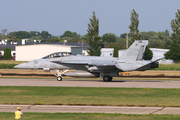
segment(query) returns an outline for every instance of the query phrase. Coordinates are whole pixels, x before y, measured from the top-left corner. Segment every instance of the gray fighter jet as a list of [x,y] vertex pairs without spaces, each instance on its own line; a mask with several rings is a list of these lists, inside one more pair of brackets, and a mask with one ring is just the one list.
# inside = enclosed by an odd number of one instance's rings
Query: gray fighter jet
[[[118,76],[119,76],[118,72],[135,71],[142,71],[147,70],[153,68],[158,68],[158,63],[157,61],[161,59],[153,60],[143,60],[143,54],[145,50],[146,45],[148,44],[148,40],[138,40],[140,41],[135,41],[126,51],[120,58],[110,57],[91,56],[73,55],[66,56],[60,55],[56,55],[56,57],[54,58],[50,58],[51,55],[45,57],[41,59],[35,60],[17,65],[13,68],[26,69],[33,69],[38,70],[36,69],[41,69],[45,71],[53,72],[55,76],[56,76],[58,81],[62,81],[62,75],[65,75],[75,77],[102,77],[104,82],[112,81],[113,77]],[[72,70],[76,70],[77,71],[72,71]]]

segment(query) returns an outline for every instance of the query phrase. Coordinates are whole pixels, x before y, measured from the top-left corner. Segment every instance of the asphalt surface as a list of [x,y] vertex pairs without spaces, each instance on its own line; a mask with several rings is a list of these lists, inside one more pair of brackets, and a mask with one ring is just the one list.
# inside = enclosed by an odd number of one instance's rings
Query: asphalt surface
[[16,108],[19,107],[21,108],[22,112],[38,112],[55,113],[59,112],[64,113],[114,113],[131,114],[180,114],[180,108],[166,107],[165,108],[161,107],[133,107],[115,106],[76,106],[58,105],[32,105],[34,106],[26,105],[0,105],[0,112],[12,112],[16,111]]
[[[118,80],[110,82],[104,82],[101,80],[92,79],[84,80],[70,79],[66,79],[62,81],[58,81],[54,79],[17,79],[1,78],[0,81],[0,86],[57,86],[78,87],[117,87],[138,88],[180,88],[180,81],[161,81],[141,80],[122,80],[124,81]],[[114,106],[75,106],[55,105],[5,105],[0,105],[0,112],[14,112],[18,106],[19,107],[21,108],[23,112],[47,112],[52,113],[59,112],[66,113],[64,112],[75,113],[113,113],[134,114],[180,114],[180,107],[134,107]]]
[[110,82],[103,82],[102,80],[90,79],[85,80],[71,79],[65,79],[62,81],[58,81],[54,79],[15,79],[1,78],[0,81],[0,86],[57,86],[61,87],[63,86],[70,87],[115,87],[132,88],[180,88],[180,81],[165,81],[141,80],[117,80]]

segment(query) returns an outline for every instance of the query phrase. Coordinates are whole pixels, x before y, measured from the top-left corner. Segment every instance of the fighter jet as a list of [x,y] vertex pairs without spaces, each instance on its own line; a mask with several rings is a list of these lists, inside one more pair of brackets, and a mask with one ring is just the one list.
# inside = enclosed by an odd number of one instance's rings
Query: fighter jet
[[[63,75],[75,77],[102,77],[104,82],[112,81],[113,77],[119,76],[118,72],[137,71],[142,71],[154,68],[158,68],[159,63],[157,61],[161,59],[153,60],[143,60],[143,56],[146,46],[149,42],[146,40],[138,40],[140,41],[135,41],[126,51],[122,56],[118,58],[114,57],[110,57],[90,56],[74,55],[64,56],[62,55],[54,57],[56,58],[51,58],[47,56],[43,58],[20,64],[15,66],[14,68],[25,69],[35,69],[33,70],[41,69],[45,71],[52,72],[53,72],[55,76],[56,76],[58,81],[61,81]],[[72,70],[76,70],[77,71],[72,71]]]

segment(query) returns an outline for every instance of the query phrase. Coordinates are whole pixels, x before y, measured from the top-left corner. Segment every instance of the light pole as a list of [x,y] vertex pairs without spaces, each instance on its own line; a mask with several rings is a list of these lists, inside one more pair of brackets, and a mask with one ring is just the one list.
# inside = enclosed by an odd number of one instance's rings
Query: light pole
[[128,34],[127,32],[127,36],[126,39],[127,37],[126,42],[126,49],[128,49]]

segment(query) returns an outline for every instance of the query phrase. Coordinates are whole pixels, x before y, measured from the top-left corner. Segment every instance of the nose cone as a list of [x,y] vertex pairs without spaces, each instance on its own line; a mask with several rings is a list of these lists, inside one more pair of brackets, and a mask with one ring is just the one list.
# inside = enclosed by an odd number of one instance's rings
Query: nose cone
[[19,69],[23,69],[27,68],[27,64],[25,63],[20,64],[13,67]]

